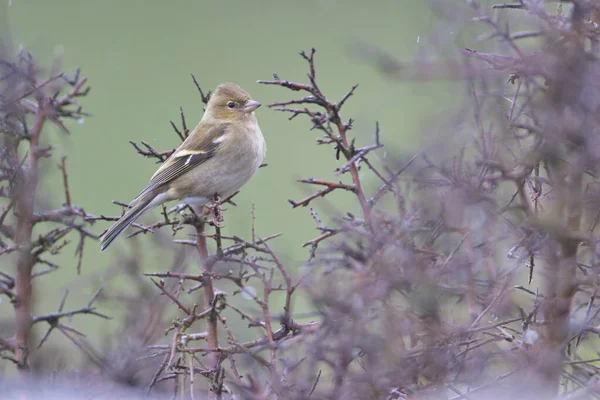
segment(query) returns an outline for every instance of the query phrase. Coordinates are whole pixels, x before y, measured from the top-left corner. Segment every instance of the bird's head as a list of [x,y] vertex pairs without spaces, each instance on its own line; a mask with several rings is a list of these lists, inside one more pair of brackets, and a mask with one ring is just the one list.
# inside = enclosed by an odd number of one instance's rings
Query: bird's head
[[248,118],[253,115],[254,110],[260,107],[261,103],[252,99],[248,93],[238,85],[231,83],[224,83],[219,85],[209,100],[206,111],[212,117],[222,121],[231,121]]

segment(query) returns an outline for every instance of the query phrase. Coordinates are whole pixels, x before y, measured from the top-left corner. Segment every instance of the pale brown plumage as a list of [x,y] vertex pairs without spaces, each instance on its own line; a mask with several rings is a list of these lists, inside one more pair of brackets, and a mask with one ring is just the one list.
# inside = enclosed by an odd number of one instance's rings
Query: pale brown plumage
[[118,236],[142,214],[167,201],[182,200],[191,205],[197,206],[208,202],[216,195],[223,199],[232,195],[252,177],[262,162],[266,151],[265,142],[253,111],[260,106],[259,102],[252,100],[248,93],[234,83],[226,83],[217,87],[208,104],[203,118],[186,139],[153,175],[148,184],[130,204],[131,208],[101,236],[101,249],[105,250]]

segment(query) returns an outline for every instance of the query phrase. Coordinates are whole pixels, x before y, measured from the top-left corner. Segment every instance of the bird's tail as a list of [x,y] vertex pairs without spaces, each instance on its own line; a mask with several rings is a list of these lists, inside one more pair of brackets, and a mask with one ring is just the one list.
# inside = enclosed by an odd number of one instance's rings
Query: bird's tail
[[150,199],[145,201],[140,201],[130,209],[113,225],[101,236],[100,243],[101,251],[104,251],[124,230],[132,224],[145,212],[151,208]]

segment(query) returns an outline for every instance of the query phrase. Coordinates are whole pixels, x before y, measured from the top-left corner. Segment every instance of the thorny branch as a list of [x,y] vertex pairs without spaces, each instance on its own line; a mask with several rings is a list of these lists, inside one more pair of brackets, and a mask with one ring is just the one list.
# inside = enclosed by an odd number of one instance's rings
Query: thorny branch
[[[337,103],[331,102],[320,89],[317,84],[314,59],[315,49],[313,48],[310,53],[300,52],[301,57],[307,61],[309,68],[308,78],[311,84],[305,84],[281,80],[277,74],[273,74],[274,80],[260,80],[259,83],[270,85],[277,85],[291,90],[307,92],[311,95],[300,99],[273,103],[268,106],[276,110],[293,113],[291,119],[301,114],[307,115],[313,124],[311,129],[317,129],[324,133],[324,138],[320,139],[319,143],[328,144],[334,144],[337,159],[341,153],[349,162],[337,172],[341,173],[350,172],[355,194],[360,204],[365,221],[369,220],[370,208],[364,193],[358,171],[358,164],[369,151],[379,148],[379,134],[377,130],[377,145],[358,149],[354,148],[354,140],[348,139],[348,132],[352,127],[352,119],[344,121],[340,113],[344,104],[354,93],[358,85],[354,85]],[[312,111],[307,108],[286,108],[290,105],[316,105],[324,111]],[[312,199],[308,199],[304,204],[308,204]],[[300,204],[291,202],[294,207]],[[314,198],[324,195],[324,193],[313,197]],[[330,186],[331,192],[336,188]]]
[[[316,51],[313,47],[309,53],[301,52],[301,56],[309,65],[308,84],[294,82],[280,79],[278,74],[273,74],[274,80],[261,80],[257,83],[280,86],[295,91],[307,92],[309,95],[299,99],[272,103],[268,106],[278,111],[293,113],[290,120],[299,115],[305,115],[310,118],[313,125],[311,130],[319,130],[325,135],[317,140],[317,144],[334,145],[336,160],[342,155],[346,159],[346,163],[334,171],[338,175],[343,175],[347,173],[351,175],[352,184],[337,183],[314,178],[302,179],[298,182],[326,186],[300,201],[289,200],[292,207],[307,206],[314,200],[327,195],[337,190],[351,191],[357,199],[362,211],[362,224],[367,230],[371,230],[371,208],[374,203],[367,200],[359,174],[360,163],[365,163],[377,176],[385,181],[383,175],[367,158],[370,152],[381,148],[379,123],[376,124],[374,144],[356,148],[354,139],[348,138],[348,132],[352,129],[353,119],[344,120],[341,114],[341,110],[345,103],[354,93],[359,85],[353,85],[347,93],[337,102],[330,101],[317,85],[314,56]],[[325,230],[320,225],[318,229],[322,231],[321,235],[305,244],[311,246],[310,259],[314,258],[318,246],[320,242],[331,237],[335,233],[344,229],[329,229]],[[359,222],[358,218],[350,217],[353,223]],[[317,106],[317,110],[311,110],[308,106]],[[295,106],[293,109],[287,106]]]
[[[40,144],[47,125],[53,124],[66,133],[70,132],[64,122],[68,119],[80,120],[89,114],[83,112],[78,99],[90,93],[86,78],[81,76],[78,69],[72,78],[62,72],[45,79],[32,56],[27,53],[19,53],[14,61],[5,54],[0,54],[0,130],[1,137],[0,194],[5,199],[0,219],[0,255],[16,254],[15,276],[2,272],[2,289],[0,293],[8,296],[15,309],[15,337],[5,342],[14,344],[5,348],[15,355],[2,354],[4,358],[11,359],[22,372],[28,371],[31,348],[31,326],[42,317],[33,317],[33,306],[36,295],[32,279],[57,269],[57,265],[47,258],[59,253],[69,242],[66,238],[73,231],[80,237],[75,250],[77,262],[77,272],[81,270],[85,240],[97,237],[87,230],[87,215],[83,208],[73,205],[68,182],[68,172],[65,157],[58,166],[62,174],[65,204],[59,209],[41,211],[36,199],[47,195],[40,192],[40,184],[45,177],[40,168],[40,159],[51,157],[52,147],[42,148]],[[39,225],[50,223],[56,226],[34,236],[34,229]],[[48,269],[35,272],[35,266],[46,265]],[[27,149],[24,157],[18,149],[24,145]],[[51,321],[57,321],[62,317],[56,314]],[[83,309],[70,315],[87,312]]]

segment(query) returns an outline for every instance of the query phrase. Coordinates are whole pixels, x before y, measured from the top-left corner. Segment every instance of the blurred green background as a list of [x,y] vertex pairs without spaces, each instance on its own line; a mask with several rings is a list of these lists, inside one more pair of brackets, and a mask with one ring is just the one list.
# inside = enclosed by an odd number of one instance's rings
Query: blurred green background
[[[370,2],[360,0],[248,1],[68,1],[0,0],[0,34],[11,37],[13,45],[30,51],[46,66],[59,56],[67,72],[80,66],[93,90],[82,102],[85,110],[93,114],[81,124],[71,123],[72,135],[67,138],[53,128],[45,138],[59,144],[54,160],[44,161],[52,182],[41,190],[55,194],[54,206],[63,201],[58,171],[54,168],[61,155],[68,155],[72,201],[92,214],[117,215],[121,210],[111,200],[128,201],[140,191],[157,167],[153,162],[138,156],[128,142],[145,140],[158,149],[167,150],[179,143],[168,122],[179,121],[179,106],[183,107],[191,128],[202,116],[202,104],[189,74],[194,73],[203,89],[212,89],[224,80],[238,83],[264,104],[298,95],[280,88],[256,84],[257,79],[270,79],[274,71],[284,79],[306,81],[307,66],[297,52],[316,47],[317,72],[322,90],[333,99],[338,99],[355,83],[361,84],[342,114],[355,119],[353,132],[359,146],[372,143],[375,121],[380,121],[382,141],[389,146],[388,152],[412,154],[429,116],[440,114],[450,103],[452,96],[440,82],[429,84],[385,79],[371,64],[351,54],[356,41],[381,47],[401,60],[412,58],[420,49],[437,21],[426,2],[389,0]],[[292,209],[286,200],[304,198],[311,190],[296,183],[295,179],[313,176],[331,180],[338,179],[332,171],[342,163],[336,162],[331,148],[316,145],[317,132],[309,132],[310,122],[300,117],[290,122],[285,115],[263,107],[256,112],[268,145],[267,168],[262,168],[236,199],[237,208],[227,207],[224,234],[250,237],[250,204],[256,203],[257,234],[285,233],[274,245],[292,269],[306,259],[309,252],[300,245],[318,234],[308,208]],[[95,243],[88,242],[81,277],[75,274],[74,246],[68,247],[60,259],[61,271],[43,279],[43,301],[37,306],[40,312],[55,310],[66,287],[72,294],[66,308],[78,307],[98,286],[125,240],[121,239],[108,252],[100,253]],[[72,323],[95,339],[100,333],[113,331],[118,319],[99,325],[95,318],[80,316]],[[169,268],[162,257],[146,257],[146,271],[163,271]],[[357,210],[353,197],[341,195],[329,199],[342,209]],[[12,306],[6,301],[0,304],[0,315],[12,315]],[[379,183],[363,171],[369,189]],[[99,222],[93,226],[99,234],[109,223]],[[150,239],[142,235],[134,239],[149,247]],[[57,333],[52,339],[56,345],[67,341]],[[104,309],[109,315],[116,310]]]

